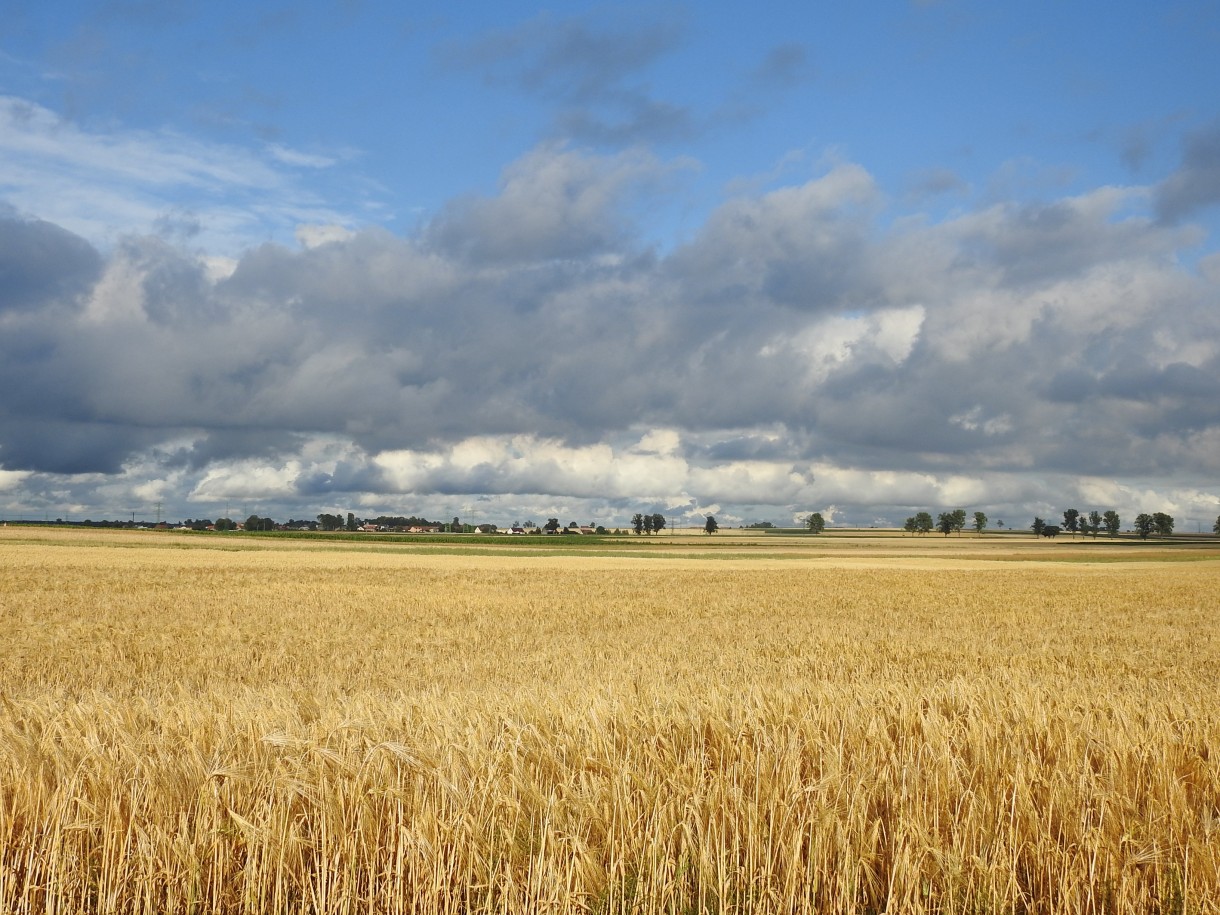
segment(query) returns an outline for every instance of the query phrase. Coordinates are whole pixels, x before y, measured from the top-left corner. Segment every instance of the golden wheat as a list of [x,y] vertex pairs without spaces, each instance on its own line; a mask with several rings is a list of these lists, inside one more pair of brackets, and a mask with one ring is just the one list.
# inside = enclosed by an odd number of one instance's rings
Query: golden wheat
[[5,531],[0,549],[0,912],[474,913],[479,912],[1220,912],[1220,654],[1216,616],[1220,563],[1063,564],[805,557],[757,560],[644,559],[404,554],[388,546],[346,550],[314,544],[112,534],[77,538]]

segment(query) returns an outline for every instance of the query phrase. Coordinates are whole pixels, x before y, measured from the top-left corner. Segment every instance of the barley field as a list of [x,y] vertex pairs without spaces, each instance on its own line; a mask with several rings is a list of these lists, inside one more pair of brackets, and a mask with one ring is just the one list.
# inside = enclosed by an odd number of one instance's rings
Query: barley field
[[670,538],[570,549],[416,543],[0,528],[0,913],[23,913],[1165,913],[1220,913],[1220,544],[1145,548],[1011,538]]

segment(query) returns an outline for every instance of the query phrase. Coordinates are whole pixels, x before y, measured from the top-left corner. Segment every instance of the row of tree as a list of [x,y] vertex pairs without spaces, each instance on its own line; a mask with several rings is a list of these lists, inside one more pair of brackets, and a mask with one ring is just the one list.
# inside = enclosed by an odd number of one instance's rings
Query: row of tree
[[[1078,532],[1086,536],[1092,535],[1095,540],[1098,533],[1103,530],[1111,537],[1118,535],[1122,524],[1120,516],[1113,509],[1100,514],[1096,509],[1085,515],[1074,508],[1064,511],[1062,526],[1045,522],[1042,518],[1036,516],[1031,528],[1035,536],[1056,537],[1062,530],[1074,535]],[[1176,519],[1164,512],[1138,514],[1132,528],[1142,540],[1154,534],[1164,537],[1172,535]],[[1220,534],[1220,517],[1213,531]]]
[[[1093,510],[1086,515],[1075,508],[1064,511],[1062,525],[1049,523],[1037,516],[1030,527],[1035,536],[1056,537],[1061,531],[1095,537],[1104,530],[1111,538],[1120,532],[1122,524],[1120,516],[1113,509],[1102,512]],[[961,508],[950,512],[941,512],[934,522],[930,512],[920,512],[906,519],[903,530],[916,534],[926,534],[935,529],[946,536],[952,533],[960,534],[967,522],[967,512]],[[1166,537],[1172,535],[1175,523],[1174,517],[1162,512],[1140,513],[1134,523],[1134,530],[1143,540],[1154,534]],[[989,524],[987,514],[977,510],[973,515],[973,529],[981,536]],[[1220,517],[1213,530],[1220,535]],[[810,516],[810,530],[814,529],[813,524],[814,516]],[[1003,527],[1003,522],[999,521],[996,526]]]
[[[935,529],[947,536],[951,533],[960,534],[967,522],[966,510],[958,509],[951,512],[942,512],[934,522],[930,512],[924,511],[906,519],[903,529],[909,533],[924,535]],[[988,519],[984,512],[976,511],[974,515],[974,529],[981,535],[986,528]]]
[[[1040,517],[1035,517],[1031,529],[1036,536],[1055,537],[1062,531],[1096,537],[1103,530],[1112,538],[1120,532],[1122,523],[1119,514],[1112,510],[1101,512],[1094,510],[1085,514],[1076,509],[1069,509],[1063,512],[1063,526],[1048,523]],[[934,521],[931,512],[921,511],[906,519],[902,528],[908,533],[923,535],[935,530],[947,536],[953,533],[960,534],[967,524],[967,513],[963,508],[947,512],[941,512]],[[1152,535],[1167,537],[1173,534],[1175,518],[1163,512],[1138,514],[1134,523],[1134,530],[1143,540]],[[825,521],[821,513],[815,512],[804,518],[807,529],[815,534],[824,532]],[[974,511],[972,528],[981,536],[986,529],[990,520],[983,511]],[[1213,533],[1220,535],[1220,516],[1213,527]],[[1002,529],[1005,523],[998,519],[996,526]]]
[[659,533],[666,527],[667,521],[663,514],[657,513],[652,514],[636,513],[632,519],[632,529],[636,535]]
[[[1076,509],[1064,510],[1062,524],[1050,523],[1036,516],[1030,528],[1035,536],[1054,537],[1063,532],[1095,537],[1102,531],[1113,537],[1121,531],[1121,517],[1113,510],[1083,513]],[[930,512],[922,511],[906,519],[903,530],[920,536],[936,530],[945,535],[962,533],[968,519],[964,508],[941,513],[934,520]],[[1133,525],[1134,532],[1144,540],[1153,535],[1167,537],[1173,534],[1176,519],[1164,512],[1138,514]],[[389,528],[438,527],[455,532],[472,532],[476,527],[462,524],[456,517],[447,525],[417,517],[383,516],[368,522]],[[324,513],[317,516],[316,527],[324,531],[357,531],[365,522],[349,511],[346,516]],[[632,529],[636,535],[659,533],[667,527],[667,519],[660,513],[636,513],[632,519]],[[562,529],[558,518],[551,518],[540,527],[531,520],[513,527],[536,533],[559,533]],[[246,519],[244,526],[247,531],[274,530],[281,526],[269,518],[252,515]],[[236,530],[238,523],[228,518],[220,518],[214,523],[206,520],[185,522],[186,526],[200,528],[213,526],[218,530]],[[826,522],[821,512],[813,512],[804,519],[804,526],[814,534],[824,533]],[[977,511],[973,513],[972,528],[981,536],[987,528],[989,520],[985,513]],[[714,516],[707,515],[704,530],[709,535],[718,532],[719,525]],[[1220,516],[1211,530],[1220,536]],[[749,527],[774,527],[769,521]],[[313,526],[314,522],[288,521],[288,525],[307,523]],[[995,525],[1002,530],[1005,523],[1000,519]],[[606,533],[605,527],[597,526],[597,533]],[[573,521],[569,528],[578,527]]]

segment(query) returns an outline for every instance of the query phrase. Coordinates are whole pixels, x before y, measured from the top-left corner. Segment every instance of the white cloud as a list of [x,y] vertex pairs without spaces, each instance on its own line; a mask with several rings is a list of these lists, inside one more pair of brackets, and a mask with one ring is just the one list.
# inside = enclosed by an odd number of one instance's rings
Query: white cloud
[[298,242],[305,248],[314,248],[324,244],[340,241],[347,241],[354,237],[355,233],[346,227],[335,225],[299,225],[295,231],[295,236]]
[[318,169],[331,167],[340,160],[333,156],[313,154],[291,149],[279,144],[273,144],[268,147],[268,151],[274,159],[286,165]]
[[239,500],[255,503],[269,502],[296,497],[295,483],[302,471],[301,465],[295,460],[273,463],[265,463],[254,460],[245,460],[229,464],[217,465],[209,469],[185,497],[190,502],[216,503],[232,500]]
[[0,492],[5,492],[12,491],[18,488],[31,476],[31,472],[27,471],[13,471],[0,469]]
[[980,431],[987,436],[1002,435],[1012,431],[1014,427],[1012,417],[1007,414],[988,417],[984,415],[984,408],[980,405],[975,405],[966,412],[950,416],[948,420],[951,424],[956,425],[967,431]]
[[314,191],[301,184],[290,169],[301,166],[318,169],[338,161],[274,146],[256,151],[233,145],[206,142],[168,129],[159,131],[85,128],[36,103],[12,96],[0,96],[0,195],[23,210],[55,222],[103,245],[129,233],[153,233],[167,213],[187,212],[192,220],[193,243],[206,247],[210,254],[232,254],[269,237],[287,238],[298,223],[339,224],[351,222]]

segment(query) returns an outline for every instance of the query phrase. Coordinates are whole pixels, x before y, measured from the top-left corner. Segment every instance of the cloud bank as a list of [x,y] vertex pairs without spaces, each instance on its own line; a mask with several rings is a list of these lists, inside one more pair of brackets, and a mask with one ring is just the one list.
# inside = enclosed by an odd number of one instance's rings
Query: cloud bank
[[[184,516],[216,516],[223,506],[303,518],[333,508],[442,515],[468,506],[503,524],[522,514],[621,523],[645,506],[695,521],[711,510],[726,522],[777,519],[831,506],[843,522],[899,522],[912,508],[970,506],[1014,514],[1012,524],[1065,507],[1166,510],[1204,519],[1220,512],[1206,482],[1220,479],[1220,266],[1185,256],[1199,240],[1182,199],[1207,197],[1209,138],[1190,144],[1180,170],[1156,187],[1110,187],[1036,204],[996,204],[938,219],[898,210],[863,164],[838,160],[792,184],[726,198],[683,242],[665,251],[648,242],[635,212],[686,166],[633,149],[609,153],[545,142],[505,168],[496,193],[453,200],[408,235],[326,221],[325,207],[296,221],[299,242],[250,244],[225,264],[205,257],[172,232],[129,234],[102,249],[79,224],[9,208],[0,214],[0,500],[7,514],[121,516],[136,502],[165,501]],[[202,151],[208,167],[179,163],[176,181],[207,183],[218,168],[258,169]],[[620,77],[589,61],[586,92]],[[36,123],[24,131],[30,155],[48,132]],[[268,157],[296,163],[288,150]]]

